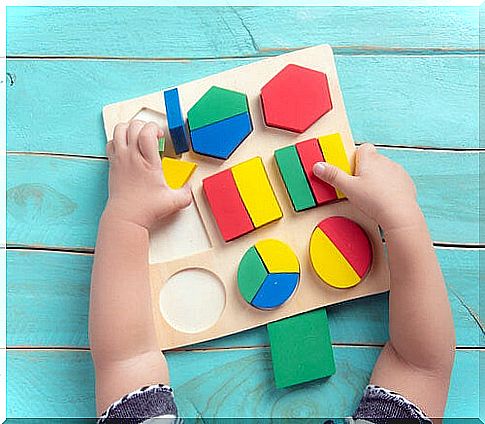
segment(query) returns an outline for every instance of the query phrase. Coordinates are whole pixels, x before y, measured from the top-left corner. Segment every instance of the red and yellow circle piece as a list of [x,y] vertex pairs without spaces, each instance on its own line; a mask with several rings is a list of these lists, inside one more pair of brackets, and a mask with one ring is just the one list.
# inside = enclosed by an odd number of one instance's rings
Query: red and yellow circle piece
[[357,285],[363,280],[371,268],[373,256],[371,243],[365,231],[355,222],[347,218],[339,216],[333,216],[320,222],[313,231],[310,242],[310,257],[312,265],[317,275],[326,283],[333,287],[340,288],[349,288]]

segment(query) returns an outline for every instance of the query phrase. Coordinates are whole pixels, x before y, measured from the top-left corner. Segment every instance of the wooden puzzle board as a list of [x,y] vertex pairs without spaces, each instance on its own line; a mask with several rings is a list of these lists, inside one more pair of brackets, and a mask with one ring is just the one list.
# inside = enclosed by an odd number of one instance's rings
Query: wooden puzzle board
[[[260,61],[178,86],[182,109],[185,114],[202,95],[213,85],[246,93],[254,130],[227,161],[223,161],[203,156],[190,152],[183,154],[182,159],[196,162],[199,166],[190,182],[195,202],[212,247],[204,251],[164,262],[150,264],[150,280],[152,295],[152,306],[161,349],[165,350],[208,340],[238,332],[313,309],[386,291],[389,286],[389,273],[380,235],[376,224],[367,218],[346,200],[297,213],[294,211],[274,159],[274,150],[306,139],[339,132],[353,168],[355,148],[347,118],[331,48],[327,46],[318,46]],[[204,178],[255,156],[261,156],[283,213],[283,218],[227,243],[223,241],[202,190],[202,182]],[[259,94],[262,86],[288,64],[295,64],[321,71],[327,74],[333,105],[333,109],[321,118],[302,135],[265,126]],[[322,219],[335,215],[345,216],[357,222],[366,230],[372,243],[374,258],[372,267],[364,281],[351,289],[339,289],[331,287],[319,279],[313,270],[309,257],[309,241],[314,228]],[[236,277],[239,261],[248,248],[263,238],[275,238],[288,244],[299,258],[301,269],[300,284],[292,298],[280,308],[270,311],[257,310],[245,302],[238,290]],[[160,290],[171,276],[182,270],[200,268],[210,271],[219,278],[225,288],[225,306],[219,319],[212,327],[197,333],[179,332],[168,324],[160,311]],[[129,121],[142,109],[150,109],[163,117],[165,113],[163,90],[148,95],[106,106],[103,110],[103,114],[107,139],[111,139],[116,123]],[[169,228],[161,227],[152,237],[158,241],[150,245],[150,257],[155,258],[167,247],[163,241],[164,231],[171,232]],[[168,136],[168,129],[165,123],[164,131]]]

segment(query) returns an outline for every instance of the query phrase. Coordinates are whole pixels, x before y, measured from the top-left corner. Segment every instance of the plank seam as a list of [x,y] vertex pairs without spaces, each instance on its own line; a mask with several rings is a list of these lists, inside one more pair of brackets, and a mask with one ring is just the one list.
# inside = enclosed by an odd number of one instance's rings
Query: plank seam
[[[53,246],[46,246],[24,245],[16,243],[8,243],[7,241],[6,249],[10,251],[36,251],[53,252],[62,253],[83,254],[87,254],[91,255],[95,253],[95,247],[75,247]],[[481,250],[485,249],[485,244],[477,243],[457,243],[439,242],[435,241],[433,244],[435,248],[446,250],[456,249],[473,250]]]
[[[164,353],[180,352],[221,352],[239,350],[246,350],[269,349],[270,345],[256,345],[252,346],[242,346],[220,347],[179,348],[166,351]],[[60,352],[64,351],[73,352],[90,352],[90,347],[48,346],[7,346],[6,351],[22,351],[26,352],[31,351],[55,351]],[[345,343],[332,343],[332,346],[336,348],[383,348],[385,344]],[[456,351],[485,351],[485,346],[457,346]]]
[[89,155],[84,155],[67,153],[45,152],[40,152],[18,151],[6,151],[7,155],[18,156],[24,155],[27,156],[42,156],[59,158],[74,159],[83,159],[103,161],[108,161],[107,157],[103,156]]
[[[354,141],[357,146],[366,143],[373,143],[378,148],[384,150],[397,150],[431,152],[454,153],[458,154],[473,153],[481,153],[485,152],[485,148],[436,147],[426,146],[417,146],[395,145],[382,144],[369,141]],[[34,151],[36,152],[28,151],[7,150],[6,154],[11,155],[40,156],[55,157],[70,159],[76,159],[107,160],[106,156],[89,155],[70,153],[65,153]]]
[[11,244],[7,243],[7,250],[18,251],[33,251],[50,252],[65,253],[76,254],[93,255],[95,250],[94,248],[71,247],[53,246],[35,246],[15,244]]
[[[289,48],[259,48],[255,54],[237,55],[205,56],[181,57],[120,56],[96,55],[66,55],[60,54],[36,55],[8,54],[5,59],[12,60],[20,59],[23,60],[93,60],[116,61],[143,61],[166,62],[178,62],[201,61],[254,59],[273,57],[278,55],[292,52],[309,47],[309,45]],[[442,56],[478,56],[484,53],[485,49],[475,48],[454,48],[438,47],[422,48],[418,47],[414,48],[407,48],[376,46],[332,46],[333,51],[335,56]]]
[[[7,250],[14,252],[28,252],[51,253],[60,253],[74,255],[90,256],[94,255],[94,249],[88,248],[77,248],[55,247],[49,247],[43,246],[41,247],[25,245],[26,246],[16,245],[7,245]],[[447,245],[446,246],[441,243],[434,243],[434,247],[438,250],[476,250],[478,251],[485,250],[485,245],[470,246],[464,245],[455,245],[451,246]]]

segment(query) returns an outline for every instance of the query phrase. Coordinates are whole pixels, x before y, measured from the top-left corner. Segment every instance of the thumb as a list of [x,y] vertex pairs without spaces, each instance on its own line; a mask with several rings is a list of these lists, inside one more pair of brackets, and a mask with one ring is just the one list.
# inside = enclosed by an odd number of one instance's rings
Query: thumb
[[180,189],[175,190],[171,190],[171,197],[173,209],[178,210],[183,209],[189,206],[192,202],[192,196],[190,188],[188,185],[186,185]]
[[313,171],[314,175],[323,181],[331,185],[345,193],[349,193],[353,181],[353,177],[345,172],[341,169],[335,166],[325,162],[318,162],[313,166]]

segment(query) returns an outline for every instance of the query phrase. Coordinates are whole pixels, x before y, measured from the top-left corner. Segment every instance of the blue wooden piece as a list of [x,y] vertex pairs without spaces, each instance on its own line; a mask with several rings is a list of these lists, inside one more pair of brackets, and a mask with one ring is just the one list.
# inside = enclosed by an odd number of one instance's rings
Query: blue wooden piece
[[191,132],[192,146],[193,151],[202,155],[206,155],[220,159],[227,159],[249,135],[253,129],[249,113],[243,113],[197,129]]
[[295,273],[274,273],[268,275],[253,299],[251,304],[257,308],[264,309],[273,309],[279,307],[289,299],[297,287],[299,279],[299,274]]
[[189,151],[189,137],[181,109],[177,87],[169,90],[164,91],[164,96],[168,126],[171,137],[174,150],[176,154],[180,154]]

